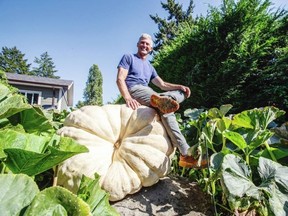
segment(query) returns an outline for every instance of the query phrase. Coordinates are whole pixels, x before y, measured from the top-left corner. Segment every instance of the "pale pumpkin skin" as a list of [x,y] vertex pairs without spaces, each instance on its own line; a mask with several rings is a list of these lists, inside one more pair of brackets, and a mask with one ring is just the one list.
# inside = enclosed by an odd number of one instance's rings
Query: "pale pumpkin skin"
[[101,176],[100,181],[100,186],[105,190],[110,193],[110,201],[117,201],[123,199],[126,195],[135,193],[143,187],[150,186],[158,182],[160,178],[164,176],[169,172],[170,166],[170,159],[174,152],[174,149],[156,111],[150,107],[141,106],[137,110],[133,110],[125,105],[106,105],[102,106],[85,106],[69,114],[64,123],[64,127],[57,132],[63,136],[71,137],[89,149],[88,153],[79,154],[68,159],[59,168],[58,179],[58,183],[76,194],[83,174],[93,179],[95,171]]

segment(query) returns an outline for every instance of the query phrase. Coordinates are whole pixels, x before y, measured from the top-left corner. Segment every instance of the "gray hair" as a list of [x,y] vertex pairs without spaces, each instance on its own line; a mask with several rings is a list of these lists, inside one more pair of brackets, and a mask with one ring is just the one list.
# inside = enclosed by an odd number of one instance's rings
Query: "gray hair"
[[152,48],[153,46],[153,41],[151,35],[147,34],[148,33],[143,33],[139,38],[138,43],[143,39],[149,39],[151,43],[150,44]]

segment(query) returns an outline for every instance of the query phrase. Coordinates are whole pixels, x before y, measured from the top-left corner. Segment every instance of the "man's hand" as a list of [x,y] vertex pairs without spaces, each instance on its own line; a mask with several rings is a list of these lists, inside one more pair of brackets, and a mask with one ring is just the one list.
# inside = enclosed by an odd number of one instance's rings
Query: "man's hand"
[[186,86],[181,86],[181,90],[184,92],[185,92],[187,98],[189,98],[191,94],[190,88]]
[[136,110],[141,104],[137,101],[136,100],[131,98],[132,99],[128,99],[126,100],[126,104],[129,108],[133,108],[131,109]]
[[169,83],[164,81],[158,76],[155,77],[155,78],[151,80],[154,85],[155,85],[161,89],[165,91],[180,90],[184,92],[187,99],[188,98],[189,98],[191,94],[190,88],[186,86],[177,84]]
[[116,82],[118,87],[121,94],[125,100],[128,107],[133,109],[133,110],[137,109],[140,105],[140,103],[136,101],[136,100],[132,98],[129,92],[126,84],[125,81],[128,74],[128,70],[121,67],[118,68],[117,80]]

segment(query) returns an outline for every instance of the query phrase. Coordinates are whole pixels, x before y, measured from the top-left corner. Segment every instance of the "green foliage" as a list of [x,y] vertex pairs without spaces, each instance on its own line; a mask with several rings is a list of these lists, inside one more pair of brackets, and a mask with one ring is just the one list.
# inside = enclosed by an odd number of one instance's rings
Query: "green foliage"
[[72,193],[66,189],[61,187],[50,187],[45,189],[36,195],[33,201],[30,206],[26,210],[24,215],[31,216],[62,215],[69,215],[73,216],[84,215],[88,215],[86,216],[92,215],[90,211],[89,205]]
[[262,215],[274,215],[276,216],[287,215],[288,211],[288,207],[286,203],[288,199],[288,182],[287,178],[288,172],[288,168],[270,160],[262,157],[259,158],[258,170],[260,178],[260,184],[257,180],[257,178],[253,177],[250,167],[240,158],[232,154],[228,154],[223,159],[221,180],[224,184],[227,190],[226,193],[228,202],[231,209],[238,214],[244,211],[251,211],[252,209]]
[[[7,215],[98,215],[99,212],[109,215],[119,215],[109,204],[108,199],[108,194],[100,189],[98,178],[94,180],[89,180],[89,190],[95,186],[95,191],[91,190],[91,195],[86,191],[86,199],[84,200],[65,189],[60,187],[51,187],[51,170],[56,167],[56,175],[57,173],[57,167],[60,163],[74,155],[88,151],[87,148],[79,144],[73,139],[66,137],[62,137],[56,134],[57,130],[63,126],[63,122],[68,114],[67,111],[60,113],[52,113],[44,110],[39,107],[26,104],[24,98],[15,91],[10,91],[9,87],[0,82],[0,166],[1,170],[0,181],[0,190],[1,194],[6,195],[1,197],[1,213]],[[40,193],[37,185],[43,189]],[[48,184],[43,181],[50,181]],[[43,179],[49,177],[49,179]]]
[[24,59],[25,54],[23,54],[15,47],[12,48],[2,47],[2,51],[0,54],[0,70],[2,70],[5,72],[21,74],[30,74],[30,70],[29,69],[31,64],[29,64],[27,63],[27,59]]
[[288,77],[287,68],[287,48],[288,44],[287,35],[287,29],[288,20],[287,11],[283,11],[279,10],[275,12],[269,10],[271,3],[268,1],[255,0],[251,1],[242,0],[235,2],[232,0],[225,0],[221,9],[212,8],[206,17],[200,17],[193,23],[181,23],[174,39],[168,44],[164,45],[154,57],[153,64],[161,77],[169,82],[176,82],[190,87],[191,91],[191,97],[186,100],[181,106],[183,111],[190,107],[206,108],[211,107],[218,107],[224,104],[233,104],[233,111],[238,112],[256,107],[262,107],[272,105],[276,106],[284,110],[288,110],[288,86],[286,85]]
[[97,65],[94,64],[89,70],[89,72],[88,79],[86,83],[86,87],[84,91],[84,105],[99,105],[99,106],[103,105],[103,98],[102,94],[103,90],[102,88],[103,82],[102,74]]
[[[210,165],[208,170],[197,171],[192,170],[187,174],[192,178],[197,177],[199,182],[207,193],[211,194],[219,206],[226,206],[232,212],[237,212],[254,211],[258,214],[263,215],[282,215],[283,211],[287,213],[286,203],[282,201],[288,197],[287,189],[283,190],[283,186],[277,184],[288,181],[284,175],[276,174],[272,177],[273,169],[281,167],[282,172],[287,172],[288,147],[287,130],[286,123],[279,128],[275,123],[276,120],[285,114],[285,112],[275,107],[270,106],[257,109],[246,110],[239,113],[226,116],[233,106],[229,105],[223,105],[219,108],[212,108],[208,110],[199,109],[192,109],[186,110],[184,114],[187,119],[181,120],[181,129],[191,147],[189,151],[191,155],[198,159],[199,164],[205,155],[210,157]],[[277,206],[273,204],[278,202]]]
[[33,179],[28,176],[24,174],[17,174],[19,175],[11,174],[0,174],[0,192],[2,196],[1,195],[0,203],[1,215],[20,215],[21,210],[23,209],[31,203],[37,193],[39,193],[39,190],[36,183],[33,180]]
[[118,97],[110,104],[126,104],[126,102],[122,95],[118,95]]
[[80,108],[86,105],[85,104],[83,101],[82,101],[78,101],[77,105],[76,103],[76,108]]
[[190,0],[189,5],[186,11],[183,11],[182,6],[181,4],[175,2],[175,0],[167,0],[167,3],[165,3],[161,2],[162,8],[168,12],[169,14],[167,20],[159,17],[157,14],[155,16],[151,15],[150,14],[150,18],[158,25],[158,30],[160,31],[154,34],[156,39],[155,42],[154,50],[158,51],[164,44],[169,44],[169,43],[175,36],[178,28],[180,24],[185,22],[192,23],[193,21],[192,15],[194,6],[193,5],[193,0]]
[[74,155],[89,151],[83,146],[81,146],[73,140],[65,137],[61,137],[57,135],[51,137],[41,137],[31,134],[24,134],[19,132],[15,132],[11,130],[5,130],[0,132],[0,138],[5,144],[0,148],[4,153],[4,157],[2,157],[4,164],[14,173],[22,173],[26,174],[30,176],[36,175],[43,172],[48,170],[59,164]]
[[103,190],[101,188],[99,184],[100,176],[97,174],[95,174],[95,178],[93,181],[92,179],[85,176],[84,175],[81,181],[80,187],[77,193],[79,198],[80,197],[88,204],[89,204],[91,211],[95,216],[100,215],[118,216],[119,215],[109,204],[109,195]]
[[35,58],[34,62],[38,64],[38,67],[34,67],[32,72],[33,74],[33,75],[41,77],[46,77],[59,79],[61,77],[53,75],[58,71],[56,69],[55,71],[55,66],[53,61],[51,57],[49,56],[47,52],[45,52],[39,56],[41,57],[39,58],[35,57]]

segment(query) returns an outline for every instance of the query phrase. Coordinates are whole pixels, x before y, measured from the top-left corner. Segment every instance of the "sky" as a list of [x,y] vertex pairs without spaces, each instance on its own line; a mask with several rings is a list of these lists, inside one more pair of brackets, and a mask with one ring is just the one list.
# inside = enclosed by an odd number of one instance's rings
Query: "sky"
[[[31,65],[31,70],[38,65],[34,63],[35,57],[40,58],[40,55],[46,52],[51,57],[57,71],[55,75],[60,77],[61,79],[74,81],[74,106],[79,100],[83,101],[83,94],[86,84],[90,67],[94,64],[98,66],[103,78],[103,100],[104,104],[115,101],[120,93],[116,84],[117,66],[123,54],[130,53],[136,53],[137,49],[136,45],[139,37],[142,33],[147,33],[153,36],[159,29],[149,15],[154,15],[158,14],[161,18],[166,18],[169,14],[161,7],[161,2],[167,3],[167,0],[71,0],[0,0],[0,48],[5,47],[11,48],[16,46],[21,52]],[[205,16],[209,8],[208,5],[219,7],[223,1],[220,0],[194,0],[194,17],[201,14]],[[275,8],[281,7],[287,10],[288,6],[287,0],[271,0]],[[183,10],[187,9],[189,0],[177,0],[175,1],[183,5]]]

